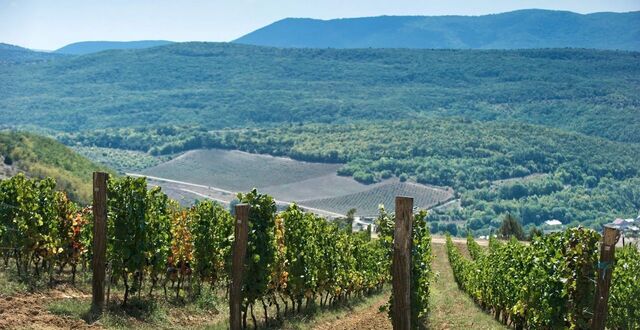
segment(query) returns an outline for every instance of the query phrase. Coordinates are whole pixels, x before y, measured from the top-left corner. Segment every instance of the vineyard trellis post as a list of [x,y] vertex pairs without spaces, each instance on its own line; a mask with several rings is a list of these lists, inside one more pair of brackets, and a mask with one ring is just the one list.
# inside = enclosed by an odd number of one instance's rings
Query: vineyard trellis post
[[613,265],[615,254],[615,246],[619,239],[620,235],[619,230],[611,227],[605,227],[600,250],[600,259],[598,263],[598,270],[596,284],[596,289],[594,315],[592,322],[592,330],[601,330],[605,329],[606,320],[608,305],[609,292],[613,269]]
[[242,292],[244,263],[246,254],[248,239],[248,222],[250,206],[247,204],[239,204],[235,206],[235,224],[234,241],[232,251],[232,263],[231,286],[229,304],[230,302],[230,329],[235,330],[242,329],[241,316]]
[[413,210],[413,198],[407,197],[397,196],[395,200],[395,226],[394,235],[392,269],[392,289],[393,293],[392,316],[393,330],[407,330],[411,329],[411,301],[410,297],[411,273],[411,253]]
[[93,216],[94,220],[93,229],[93,251],[92,268],[93,272],[92,283],[92,310],[95,312],[102,312],[104,306],[105,294],[104,290],[106,261],[106,245],[107,199],[107,186],[108,174],[101,172],[93,172]]

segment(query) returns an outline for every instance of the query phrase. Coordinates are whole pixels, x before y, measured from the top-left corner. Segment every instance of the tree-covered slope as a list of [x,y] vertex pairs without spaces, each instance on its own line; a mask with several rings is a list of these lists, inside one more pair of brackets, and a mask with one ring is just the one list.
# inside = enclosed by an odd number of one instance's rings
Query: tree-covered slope
[[67,131],[80,131],[92,129],[168,125],[201,125],[208,129],[217,128],[304,122],[342,123],[355,120],[416,119],[427,117],[458,116],[482,120],[513,120],[561,128],[621,141],[640,142],[639,106],[640,102],[640,53],[632,52],[562,49],[505,51],[376,49],[345,50],[325,49],[282,49],[221,43],[184,43],[139,50],[110,51],[29,65],[0,65],[0,115],[5,126],[28,125]]
[[49,60],[61,57],[63,55],[51,53],[35,51],[17,46],[8,44],[0,43],[0,66],[4,66],[14,64],[24,64],[43,61]]
[[12,172],[25,172],[28,176],[39,177],[52,177],[56,179],[58,189],[68,192],[71,198],[84,202],[89,202],[92,195],[92,172],[99,170],[105,170],[105,168],[97,165],[77,154],[67,147],[52,139],[22,132],[0,131],[0,157],[3,163],[2,167],[10,167]]
[[72,43],[56,50],[54,53],[74,55],[81,55],[99,52],[107,50],[126,49],[140,49],[161,46],[171,44],[171,41],[159,40],[142,40],[140,41],[87,41]]
[[491,49],[549,48],[563,47],[609,49],[640,50],[640,12],[618,13],[596,13],[584,15],[571,12],[533,9],[481,16],[389,16],[322,20],[303,18],[289,18],[274,23],[252,32],[234,41],[238,43],[282,47],[339,48],[372,48]]

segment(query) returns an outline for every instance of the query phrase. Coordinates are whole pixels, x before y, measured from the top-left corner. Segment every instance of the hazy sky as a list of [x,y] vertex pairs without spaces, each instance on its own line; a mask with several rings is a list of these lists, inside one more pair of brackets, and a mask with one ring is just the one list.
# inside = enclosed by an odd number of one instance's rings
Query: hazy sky
[[286,17],[309,17],[322,19],[386,15],[478,15],[530,8],[566,10],[582,13],[606,11],[623,12],[640,10],[640,0],[553,0],[543,1],[521,0],[435,0],[431,1],[409,0],[235,0],[224,1],[210,0],[52,0],[0,0],[0,42],[14,44],[35,49],[52,50],[73,42],[89,40],[126,40],[159,39],[178,41],[230,41],[260,27]]

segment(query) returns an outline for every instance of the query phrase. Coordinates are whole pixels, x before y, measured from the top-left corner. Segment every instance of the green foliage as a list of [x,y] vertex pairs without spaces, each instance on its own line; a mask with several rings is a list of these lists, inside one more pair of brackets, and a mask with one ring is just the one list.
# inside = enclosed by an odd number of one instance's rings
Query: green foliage
[[[308,298],[315,294],[318,288],[319,266],[318,262],[321,258],[321,252],[320,247],[317,241],[320,233],[316,232],[319,227],[315,224],[316,220],[316,216],[310,213],[304,213],[294,204],[287,209],[282,215],[283,221],[285,226],[284,235],[284,240],[286,247],[286,260],[288,272],[288,279],[286,291],[292,299],[299,301],[306,296]],[[321,219],[318,221],[325,221]]]
[[243,285],[243,295],[246,300],[247,305],[252,304],[258,299],[265,296],[270,281],[276,254],[275,225],[275,219],[276,207],[274,199],[270,196],[258,193],[254,188],[252,191],[246,194],[239,194],[237,196],[241,203],[245,203],[250,205],[249,219],[249,228],[247,254],[245,261],[245,265]]
[[65,191],[74,201],[88,202],[92,195],[90,181],[93,171],[105,171],[106,169],[91,162],[85,158],[77,154],[57,141],[47,138],[28,133],[11,131],[0,131],[0,156],[4,156],[6,164],[8,158],[11,164],[21,171],[26,172],[29,176],[41,178],[52,177],[57,181],[57,189]]
[[478,243],[476,242],[471,234],[468,234],[467,239],[467,247],[472,260],[477,260],[481,258],[484,254],[483,250],[482,249]]
[[155,287],[160,277],[166,269],[166,264],[171,252],[171,230],[170,207],[168,197],[163,193],[159,187],[155,187],[147,190],[145,210],[145,231],[147,247],[145,256],[152,281],[152,287]]
[[191,212],[194,219],[191,229],[191,236],[193,237],[195,265],[194,269],[201,279],[207,280],[212,285],[214,285],[220,280],[226,277],[230,270],[231,249],[233,233],[233,219],[228,211],[219,204],[211,201],[202,201],[194,205]]
[[609,311],[607,319],[607,327],[613,329],[635,329],[640,328],[640,294],[640,262],[640,251],[637,246],[632,245],[628,245],[620,249],[617,249],[615,253],[615,264],[613,270],[609,301]]
[[634,79],[640,72],[638,53],[581,49],[494,50],[330,49],[284,49],[220,43],[182,43],[161,47],[137,50],[104,52],[76,57],[66,57],[33,64],[0,66],[0,114],[4,125],[28,125],[70,132],[107,128],[153,127],[163,134],[165,125],[205,125],[204,130],[184,140],[166,145],[166,149],[192,149],[200,143],[200,134],[211,129],[305,122],[336,123],[358,120],[459,116],[479,120],[520,121],[571,130],[621,141],[638,142],[638,82]]
[[412,324],[416,325],[426,320],[429,310],[430,285],[434,276],[431,266],[433,255],[431,245],[431,241],[430,230],[426,220],[427,216],[427,211],[422,211],[414,216],[412,235],[412,249],[411,253],[412,257],[411,274],[411,292]]
[[529,246],[512,240],[505,244],[499,243],[492,239],[487,253],[478,254],[472,239],[468,240],[468,248],[474,259],[470,260],[465,258],[451,240],[447,236],[447,252],[454,272],[454,276],[461,289],[465,290],[480,306],[495,313],[496,318],[502,317],[503,322],[509,320],[517,326],[523,326],[533,328],[566,328],[577,329],[588,328],[592,313],[595,285],[598,240],[601,236],[590,229],[574,228],[561,233],[556,233],[541,237],[536,237]]
[[509,239],[513,237],[519,240],[524,240],[525,236],[523,228],[519,221],[510,214],[507,214],[503,219],[501,227],[499,229],[499,233],[503,239]]
[[[410,292],[412,324],[418,329],[418,324],[424,324],[429,312],[429,305],[430,285],[434,277],[431,265],[433,257],[431,242],[430,228],[426,220],[427,216],[427,211],[422,211],[414,216],[412,224],[412,230],[411,237],[412,241],[411,248],[411,275]],[[379,215],[376,223],[379,237],[378,241],[383,249],[384,253],[381,257],[384,261],[382,266],[390,271],[394,247],[393,243],[394,239],[395,221],[395,217],[389,214],[381,206]],[[394,302],[393,294],[389,300],[389,305],[392,306]],[[389,312],[390,318],[392,309],[390,307]]]
[[[124,177],[120,179],[109,180],[108,187],[108,206],[107,239],[108,260],[111,260],[112,276],[123,279],[125,286],[125,293],[123,304],[126,305],[129,293],[134,293],[141,287],[134,277],[134,273],[142,273],[146,264],[146,257],[153,253],[150,248],[148,233],[155,233],[147,229],[148,223],[146,213],[147,186],[145,178]],[[130,287],[131,279],[134,285]]]
[[96,163],[103,164],[109,168],[113,169],[119,172],[141,171],[159,164],[170,157],[167,156],[163,157],[156,157],[143,152],[110,148],[88,147],[73,146],[72,150]]
[[18,275],[26,277],[33,267],[33,274],[39,277],[46,271],[52,280],[53,264],[63,265],[68,264],[73,264],[73,275],[75,279],[75,266],[88,245],[81,240],[81,226],[86,223],[76,204],[67,199],[66,194],[53,190],[56,184],[54,179],[49,178],[41,180],[27,178],[21,173],[9,179],[0,181],[0,249],[6,264],[11,256],[15,258]]

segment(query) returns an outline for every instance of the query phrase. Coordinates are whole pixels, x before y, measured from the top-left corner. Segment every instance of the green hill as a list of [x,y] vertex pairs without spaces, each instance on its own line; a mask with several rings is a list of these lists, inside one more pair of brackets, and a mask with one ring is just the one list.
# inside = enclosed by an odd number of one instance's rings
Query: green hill
[[573,12],[530,9],[497,14],[478,16],[387,16],[322,20],[303,18],[288,18],[274,23],[252,32],[234,41],[238,43],[267,46],[284,47],[333,48],[400,48],[457,49],[511,49],[534,48],[556,48],[565,47],[607,49],[640,50],[640,12],[616,13],[605,12],[582,15]]
[[140,41],[86,41],[69,44],[59,49],[55,50],[55,53],[62,54],[77,55],[81,55],[99,52],[107,50],[126,49],[140,49],[161,46],[171,44],[171,41],[159,40],[142,40]]
[[56,179],[58,189],[68,192],[71,198],[83,202],[90,202],[92,194],[92,172],[106,169],[93,163],[69,149],[69,148],[54,140],[28,133],[18,132],[0,131],[0,154],[2,161],[1,168],[9,175],[24,171],[28,176],[39,177],[52,177]]
[[64,55],[44,52],[35,51],[17,46],[8,44],[0,43],[0,65],[19,64],[24,64],[43,61],[50,60],[61,57]]
[[110,51],[27,65],[0,66],[0,116],[5,127],[26,125],[71,132],[100,128],[153,127],[169,125],[200,125],[207,129],[273,125],[304,122],[343,123],[355,120],[404,119],[457,116],[480,120],[518,121],[560,128],[627,142],[640,142],[639,106],[640,102],[640,53],[575,49],[515,50],[510,51],[377,49],[344,50],[328,49],[283,49],[220,43],[182,43],[146,49]]

